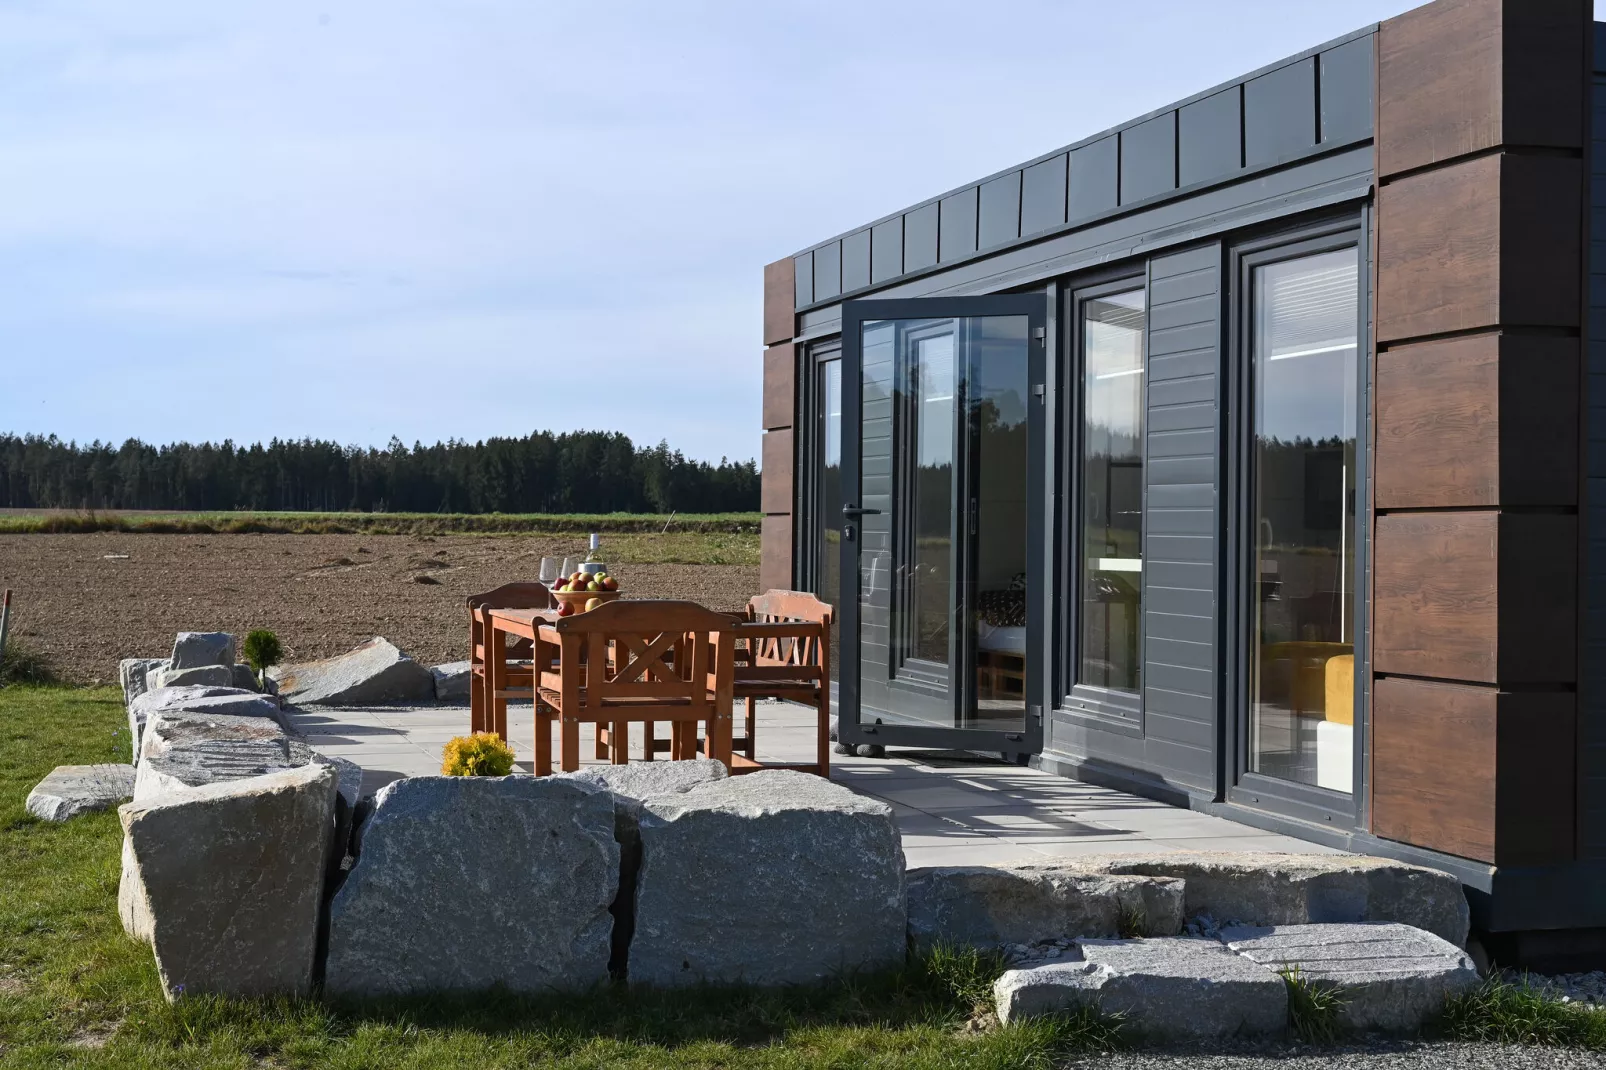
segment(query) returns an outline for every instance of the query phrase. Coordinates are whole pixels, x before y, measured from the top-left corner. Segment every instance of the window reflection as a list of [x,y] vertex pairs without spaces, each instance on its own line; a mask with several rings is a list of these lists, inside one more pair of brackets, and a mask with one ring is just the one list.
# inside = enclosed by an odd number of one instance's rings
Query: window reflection
[[1083,465],[1080,495],[1083,526],[1080,585],[1081,610],[1079,683],[1136,694],[1141,688],[1140,632],[1142,576],[1143,480],[1143,437],[1146,299],[1142,288],[1087,300],[1083,304]]
[[818,470],[820,474],[816,514],[822,518],[823,537],[820,553],[818,596],[833,607],[831,643],[831,673],[833,681],[839,679],[841,560],[841,502],[842,394],[841,363],[839,359],[822,362],[819,366],[818,405],[815,442],[819,443]]
[[1355,499],[1358,335],[1358,252],[1352,248],[1255,268],[1253,280],[1253,508],[1254,512],[1253,615],[1256,624],[1251,653],[1250,765],[1255,772],[1344,792],[1352,791],[1354,702]]

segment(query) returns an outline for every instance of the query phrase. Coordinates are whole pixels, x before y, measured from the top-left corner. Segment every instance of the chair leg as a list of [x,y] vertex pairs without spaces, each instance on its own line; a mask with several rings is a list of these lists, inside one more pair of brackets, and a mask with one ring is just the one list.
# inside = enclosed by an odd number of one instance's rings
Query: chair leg
[[575,771],[580,768],[579,750],[580,746],[578,721],[566,718],[560,720],[561,752],[560,764],[563,771],[568,772]]
[[470,680],[470,707],[471,733],[477,733],[485,730],[485,720],[484,675],[483,670],[478,675],[471,671]]
[[745,699],[745,743],[744,750],[745,756],[751,760],[756,760],[756,699],[750,696]]
[[827,686],[822,689],[821,696],[817,704],[817,771],[820,776],[829,778],[831,745],[829,739],[829,690]]
[[623,765],[628,763],[628,733],[627,722],[619,721],[614,723],[609,733],[609,747],[611,763],[615,765]]
[[655,757],[656,743],[655,722],[647,721],[643,723],[644,733],[644,761],[653,761]]

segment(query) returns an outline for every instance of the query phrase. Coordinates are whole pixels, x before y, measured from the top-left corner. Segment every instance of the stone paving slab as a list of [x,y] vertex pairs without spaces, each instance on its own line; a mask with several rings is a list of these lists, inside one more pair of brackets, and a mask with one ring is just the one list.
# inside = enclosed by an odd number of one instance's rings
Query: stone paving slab
[[1287,1027],[1287,987],[1278,975],[1236,954],[1217,941],[1189,936],[1126,940],[1078,940],[1079,961],[1062,961],[1006,971],[994,987],[998,1017],[1006,1023],[1020,1019],[1092,1008],[1106,1015],[1121,1014],[1129,1027],[1151,1040],[1175,1041],[1275,1033]]
[[1481,980],[1470,958],[1454,945],[1430,933],[1399,923],[1368,923],[1229,928],[1221,932],[1221,940],[1234,952],[1275,972],[1295,967],[1311,984],[1336,990],[1344,1003],[1339,1012],[1339,1023],[1349,1030],[1413,1033],[1442,1011],[1447,998],[1474,989]]

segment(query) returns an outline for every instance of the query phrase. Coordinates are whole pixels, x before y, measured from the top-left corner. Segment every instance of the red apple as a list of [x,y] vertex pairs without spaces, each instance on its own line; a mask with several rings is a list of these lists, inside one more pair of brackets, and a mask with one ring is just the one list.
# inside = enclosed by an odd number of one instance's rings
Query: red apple
[[601,581],[603,590],[610,591],[614,591],[618,590],[618,582],[610,576]]
[[560,606],[557,612],[558,617],[566,617],[572,615],[576,612],[573,604],[569,602],[563,602]]

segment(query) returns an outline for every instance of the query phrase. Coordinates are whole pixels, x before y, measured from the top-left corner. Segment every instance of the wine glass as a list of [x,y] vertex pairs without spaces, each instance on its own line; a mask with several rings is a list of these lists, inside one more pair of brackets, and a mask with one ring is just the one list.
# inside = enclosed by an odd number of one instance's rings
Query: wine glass
[[579,564],[575,558],[567,557],[563,559],[561,578],[567,578],[571,576],[579,570]]
[[549,587],[553,585],[559,577],[559,560],[553,557],[542,557],[540,564],[540,571],[539,576],[540,582]]

